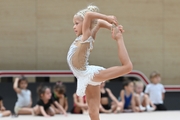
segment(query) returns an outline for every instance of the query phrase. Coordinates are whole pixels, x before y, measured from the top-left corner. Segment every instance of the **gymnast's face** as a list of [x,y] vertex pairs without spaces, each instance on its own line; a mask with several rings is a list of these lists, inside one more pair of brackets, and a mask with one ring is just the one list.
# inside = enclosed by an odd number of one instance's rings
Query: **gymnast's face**
[[83,21],[82,17],[75,15],[73,19],[74,26],[73,27],[74,31],[76,35],[77,36],[83,35],[82,34],[82,25]]

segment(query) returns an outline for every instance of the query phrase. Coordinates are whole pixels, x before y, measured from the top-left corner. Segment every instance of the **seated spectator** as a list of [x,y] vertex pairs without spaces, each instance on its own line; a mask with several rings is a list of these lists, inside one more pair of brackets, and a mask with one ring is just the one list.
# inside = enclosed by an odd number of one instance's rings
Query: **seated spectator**
[[77,93],[74,93],[73,96],[74,105],[71,111],[71,113],[76,114],[87,114],[88,112],[88,106],[86,100],[86,96],[80,97],[75,94]]
[[150,99],[155,106],[156,106],[156,110],[158,111],[158,110],[162,111],[163,110],[167,110],[164,104],[163,105],[163,101],[165,97],[165,91],[164,86],[159,82],[161,82],[161,78],[159,73],[155,71],[151,73],[150,77],[151,83],[147,85],[146,90],[145,88],[145,93],[149,95]]
[[134,112],[138,112],[140,111],[139,107],[136,107],[135,102],[136,102],[135,99],[134,89],[134,85],[133,81],[129,80],[125,80],[123,84],[123,90],[121,90],[120,95],[120,99],[123,105],[123,107],[121,109],[122,112],[129,112],[133,111]]
[[7,117],[11,115],[11,111],[7,110],[6,109],[3,104],[3,99],[0,95],[0,118],[3,117]]
[[[60,108],[58,109],[62,109],[61,108],[58,103],[53,101],[55,100],[52,99],[51,89],[49,87],[45,86],[40,86],[38,89],[38,94],[40,99],[39,100],[37,103],[37,105],[33,108],[34,110],[35,115],[44,115],[42,116],[47,117],[54,116],[56,113],[54,109],[54,105]],[[66,113],[64,110],[64,115],[66,115]]]
[[[119,102],[113,94],[109,88],[105,88],[105,82],[101,83],[100,89],[101,93],[101,97],[100,102],[101,106],[100,104],[100,112],[103,113],[109,113],[116,112],[114,113],[119,112],[120,112],[120,108],[122,108],[122,103],[120,106]],[[110,97],[113,102],[112,102],[110,106],[109,102],[109,99]]]
[[31,108],[32,104],[31,91],[27,89],[28,85],[28,82],[26,78],[24,77],[20,77],[22,78],[15,78],[15,81],[13,87],[15,91],[17,94],[18,99],[15,105],[14,110],[16,115],[28,115],[33,114],[33,109]]
[[135,81],[135,94],[136,92],[135,96],[136,100],[136,104],[139,108],[141,112],[146,110],[149,111],[154,111],[156,108],[156,106],[152,103],[147,94],[144,94],[143,89],[144,89],[144,85],[141,81],[137,81],[136,83]]
[[65,85],[62,85],[64,84],[60,81],[55,84],[57,85],[54,85],[53,92],[52,96],[54,99],[55,100],[61,105],[66,112],[67,112],[68,108],[68,100],[66,94],[66,89]]

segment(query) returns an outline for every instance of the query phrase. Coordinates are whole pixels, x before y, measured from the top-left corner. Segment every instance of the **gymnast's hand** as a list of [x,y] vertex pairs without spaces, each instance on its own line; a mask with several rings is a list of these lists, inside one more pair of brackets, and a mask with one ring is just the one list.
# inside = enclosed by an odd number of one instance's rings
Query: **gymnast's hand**
[[122,33],[126,31],[124,30],[122,25],[118,25],[118,27],[117,27],[120,31]]
[[117,27],[118,23],[117,18],[114,16],[107,16],[106,19],[106,21],[112,24],[115,24]]
[[113,25],[112,28],[111,33],[112,31],[112,38],[115,40],[123,39],[121,38],[123,37],[122,34],[124,32],[123,27],[122,25],[117,26]]

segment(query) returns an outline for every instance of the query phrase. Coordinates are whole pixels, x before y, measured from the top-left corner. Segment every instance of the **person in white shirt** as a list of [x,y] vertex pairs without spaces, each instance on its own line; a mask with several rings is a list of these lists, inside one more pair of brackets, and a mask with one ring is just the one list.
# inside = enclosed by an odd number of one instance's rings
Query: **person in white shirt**
[[159,73],[155,71],[151,73],[150,77],[151,83],[147,85],[146,90],[145,88],[145,93],[149,95],[150,99],[155,106],[156,106],[156,110],[167,110],[163,102],[163,101],[165,97],[165,91],[164,86],[159,82],[161,82],[161,78]]
[[15,105],[14,110],[16,115],[21,115],[19,114],[26,115],[33,114],[33,109],[31,108],[32,104],[31,91],[27,89],[28,83],[27,79],[24,77],[20,77],[22,78],[16,78],[13,86],[14,89],[17,94],[18,99]]

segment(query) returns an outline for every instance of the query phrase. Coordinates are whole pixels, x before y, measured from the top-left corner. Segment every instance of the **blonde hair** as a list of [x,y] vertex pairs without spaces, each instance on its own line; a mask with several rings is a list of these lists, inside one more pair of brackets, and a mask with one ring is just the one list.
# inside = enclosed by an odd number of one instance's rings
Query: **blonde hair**
[[134,82],[136,87],[139,86],[143,86],[144,88],[144,83],[141,81],[138,81]]
[[[99,12],[99,8],[98,7],[93,5],[89,5],[88,7],[87,5],[87,8],[81,10],[76,13],[75,16],[80,16],[83,20],[84,18],[86,13],[89,12]],[[97,24],[97,20],[93,20],[91,24],[91,28],[92,28]]]
[[79,11],[75,14],[75,16],[79,16],[83,18],[84,19],[86,13],[89,12],[99,12],[99,8],[98,7],[93,5],[89,5],[88,7]]

